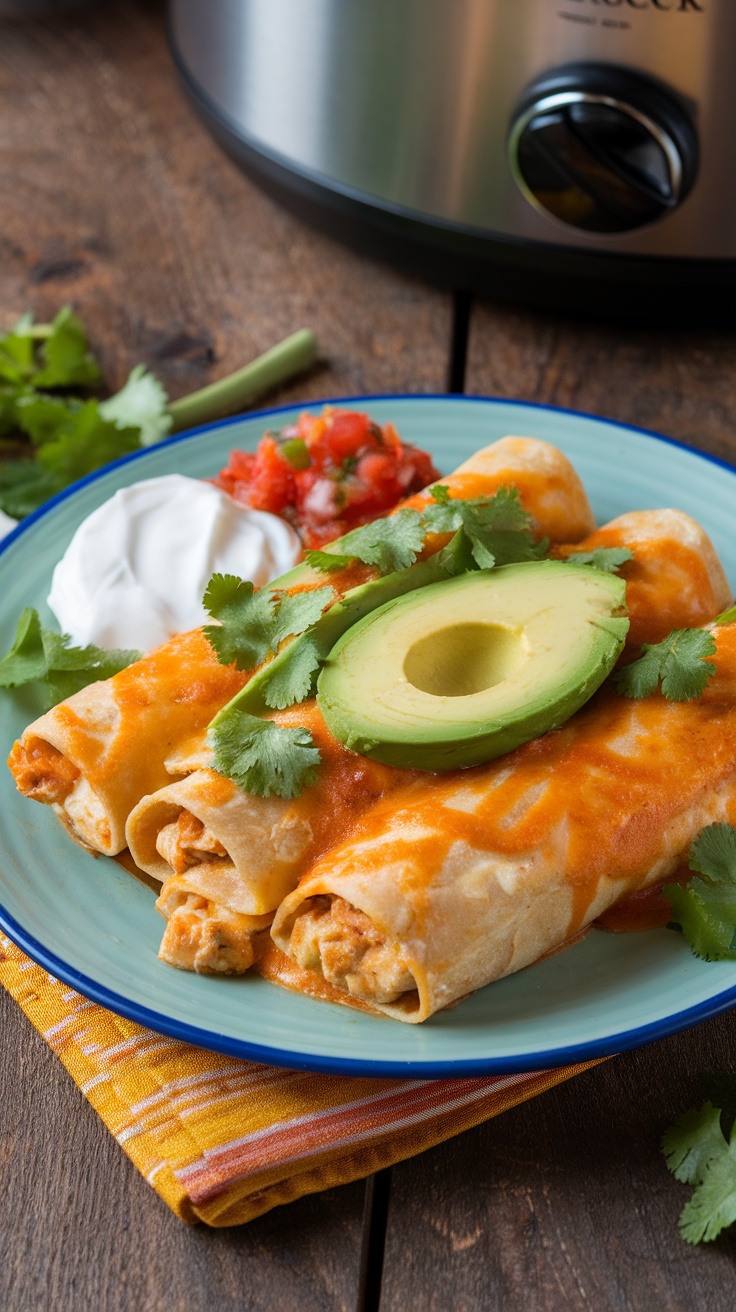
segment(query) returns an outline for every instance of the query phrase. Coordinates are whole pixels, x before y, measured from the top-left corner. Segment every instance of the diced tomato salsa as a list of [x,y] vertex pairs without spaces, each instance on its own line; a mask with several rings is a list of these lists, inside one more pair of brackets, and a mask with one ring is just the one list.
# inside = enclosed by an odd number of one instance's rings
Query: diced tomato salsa
[[403,498],[423,489],[440,476],[429,455],[418,447],[402,442],[391,422],[380,426],[364,414],[326,407],[321,415],[302,414],[297,423],[278,431],[267,431],[254,454],[232,450],[228,464],[213,481],[241,503],[282,516],[298,531],[306,548],[318,547],[388,512]]

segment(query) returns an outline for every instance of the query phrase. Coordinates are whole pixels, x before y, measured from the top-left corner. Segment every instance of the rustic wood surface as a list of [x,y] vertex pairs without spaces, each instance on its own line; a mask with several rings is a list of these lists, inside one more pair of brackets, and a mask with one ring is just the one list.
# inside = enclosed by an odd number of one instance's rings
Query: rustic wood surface
[[[406,1309],[633,1312],[730,1312],[733,1306],[734,1241],[691,1250],[678,1239],[675,1220],[687,1192],[667,1174],[657,1144],[667,1120],[697,1099],[701,1070],[734,1068],[733,1015],[609,1063],[376,1179],[308,1198],[236,1230],[214,1232],[177,1222],[127,1160],[58,1062],[8,997],[0,997],[0,1303],[6,1311],[195,1312],[216,1307],[309,1312],[402,1312]],[[327,395],[444,388],[452,360],[452,298],[344,250],[277,209],[224,157],[198,124],[181,95],[166,52],[161,3],[112,3],[58,20],[0,27],[0,318],[6,322],[28,307],[44,318],[71,300],[87,322],[112,388],[139,359],[153,365],[174,397],[221,375],[304,323],[316,329],[324,363],[263,403]],[[567,405],[662,430],[719,455],[736,457],[732,418],[736,396],[736,340],[728,335],[630,331],[475,304],[471,310],[466,390]]]

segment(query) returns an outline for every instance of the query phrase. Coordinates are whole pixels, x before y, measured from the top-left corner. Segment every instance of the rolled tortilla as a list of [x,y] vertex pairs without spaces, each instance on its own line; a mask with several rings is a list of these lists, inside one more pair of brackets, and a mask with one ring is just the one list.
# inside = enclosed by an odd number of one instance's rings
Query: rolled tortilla
[[716,675],[700,699],[674,704],[658,693],[639,702],[604,689],[564,727],[484,767],[429,784],[419,780],[370,811],[353,839],[325,855],[280,906],[271,932],[276,945],[308,971],[319,971],[334,987],[394,1018],[417,1023],[486,984],[521,969],[568,942],[623,896],[650,886],[674,873],[698,832],[710,822],[736,822],[736,624],[716,627]]
[[733,593],[714,547],[704,530],[692,517],[674,508],[629,512],[614,519],[582,541],[557,548],[553,554],[565,560],[574,554],[610,547],[627,547],[633,551],[633,559],[622,566],[619,572],[626,581],[630,624],[626,645],[633,647],[660,641],[675,628],[707,624],[731,604]]
[[[210,768],[202,768],[142,799],[129,818],[126,837],[136,866],[164,884],[156,907],[168,921],[159,956],[173,964],[200,972],[237,973],[252,965],[254,939],[271,921],[280,901],[321,853],[350,835],[361,816],[375,801],[414,779],[416,772],[395,770],[347,751],[328,732],[315,701],[273,715],[279,724],[308,726],[323,757],[318,780],[294,800],[254,797]],[[219,939],[210,922],[227,925]]]
[[[595,520],[582,483],[570,462],[558,448],[540,439],[518,436],[506,436],[471,456],[450,476],[441,480],[460,500],[488,496],[505,485],[517,487],[524,507],[531,517],[536,536],[549,538],[552,543],[574,543],[595,530]],[[406,506],[420,508],[430,501],[429,491],[424,491],[401,503]]]
[[91,850],[114,856],[125,848],[125,825],[130,812],[142,796],[156,790],[170,779],[164,762],[175,744],[186,735],[203,730],[220,708],[243,686],[248,674],[220,664],[201,630],[179,635],[112,678],[89,685],[32,723],[14,746],[8,761],[20,791],[30,798],[50,804],[73,838]]
[[[252,797],[207,768],[141,802],[129,821],[128,838],[136,863],[154,878],[165,881],[159,908],[166,914],[171,908],[171,880],[175,877],[179,897],[197,894],[237,914],[273,911],[321,852],[335,846],[376,800],[404,787],[411,773],[383,767],[383,774],[368,774],[372,787],[352,787],[356,764],[368,771],[376,764],[343,749],[328,733],[314,700],[273,716],[278,723],[309,726],[325,758],[322,781],[293,802]],[[623,516],[573,548],[589,552],[602,545],[628,546],[635,557],[622,568],[632,575],[630,617],[639,642],[660,637],[659,595],[668,618],[683,627],[695,624],[710,604],[706,618],[711,619],[728,603],[728,584],[708,538],[694,521],[677,511],[652,511]],[[167,929],[162,950],[165,959],[188,969],[185,957],[179,963]],[[186,837],[199,834],[201,826],[207,832],[197,847]],[[214,860],[204,856],[204,848],[216,849],[220,855]],[[201,751],[192,750],[190,760],[202,766]],[[562,547],[559,554],[568,554],[572,548]]]
[[[112,678],[89,686],[29,725],[7,760],[21,793],[51,806],[72,837],[90,850],[113,856],[124,850],[126,821],[140,800],[193,768],[194,758],[203,759],[202,734],[213,717],[245,683],[251,672],[221,666],[201,630],[179,636]],[[592,514],[579,478],[565,456],[547,443],[527,438],[504,438],[479,452],[443,480],[458,497],[490,495],[503,485],[517,483],[539,533],[554,537],[564,523],[568,525],[559,540],[573,541],[593,526]],[[360,564],[328,576],[337,596],[376,573]],[[297,581],[300,589],[325,586],[326,575],[302,565]],[[428,491],[406,501],[406,505],[423,505],[430,499]],[[427,547],[427,555],[441,546],[445,538],[438,537]]]

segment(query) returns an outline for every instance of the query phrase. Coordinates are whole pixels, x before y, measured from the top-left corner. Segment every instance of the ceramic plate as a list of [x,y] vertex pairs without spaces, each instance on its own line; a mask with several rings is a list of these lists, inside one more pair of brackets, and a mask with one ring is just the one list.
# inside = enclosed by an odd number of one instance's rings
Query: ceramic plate
[[[0,924],[11,938],[53,974],[113,1010],[157,1030],[205,1047],[250,1059],[323,1071],[422,1077],[509,1072],[550,1067],[629,1049],[685,1027],[736,1004],[736,963],[707,964],[694,959],[681,935],[666,929],[618,936],[593,931],[584,941],[549,960],[481,990],[458,1007],[415,1028],[297,996],[257,978],[210,978],[179,972],[156,959],[163,924],[154,909],[154,894],[110,860],[89,856],[70,841],[49,809],[18,796],[9,772],[0,766]],[[560,446],[580,471],[599,523],[627,510],[671,506],[687,511],[707,528],[732,580],[736,584],[736,544],[732,530],[736,488],[736,470],[659,437],[584,415],[523,404],[471,398],[427,397],[376,397],[346,402],[368,409],[378,422],[393,420],[404,438],[430,449],[440,470],[447,472],[479,448],[508,433],[540,437]],[[0,651],[8,650],[19,610],[33,604],[51,621],[45,602],[53,568],[81,520],[118,489],[134,481],[175,471],[199,478],[219,470],[232,447],[252,448],[276,415],[283,426],[304,407],[289,407],[255,414],[203,428],[126,459],[83,482],[25,523],[0,546]],[[38,709],[31,696],[0,696],[0,748],[4,754]]]

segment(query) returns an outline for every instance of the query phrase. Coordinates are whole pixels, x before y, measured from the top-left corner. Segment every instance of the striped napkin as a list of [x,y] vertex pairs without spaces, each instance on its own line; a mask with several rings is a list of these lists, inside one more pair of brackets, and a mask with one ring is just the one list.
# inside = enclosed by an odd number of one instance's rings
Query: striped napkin
[[47,1041],[140,1172],[172,1210],[184,1221],[224,1226],[242,1223],[306,1194],[358,1179],[420,1152],[555,1085],[596,1063],[525,1075],[441,1080],[385,1080],[312,1074],[251,1063],[211,1053],[165,1037],[115,1015],[56,980],[0,934],[0,980]]

